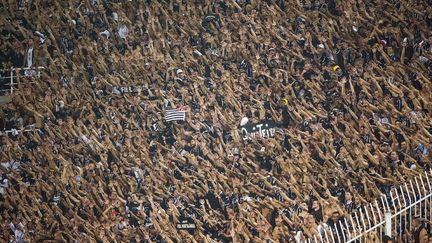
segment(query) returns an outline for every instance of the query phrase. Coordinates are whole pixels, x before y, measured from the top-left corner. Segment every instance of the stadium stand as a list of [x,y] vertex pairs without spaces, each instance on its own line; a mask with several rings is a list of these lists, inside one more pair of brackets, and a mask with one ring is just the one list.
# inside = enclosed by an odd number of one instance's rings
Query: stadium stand
[[[319,242],[345,242],[357,235],[367,242],[396,239],[405,242],[430,242],[432,232],[425,217],[431,213],[430,181],[432,126],[432,5],[431,0],[409,1],[389,0],[344,1],[328,0],[163,0],[159,1],[83,0],[58,1],[46,0],[6,0],[0,6],[0,89],[5,90],[0,115],[0,238],[7,242]],[[421,208],[408,216],[414,221],[408,224],[397,215],[396,229],[385,236],[383,227],[364,236],[358,227],[365,231],[375,224],[366,221],[381,213],[395,213],[417,201]],[[410,203],[395,204],[394,198],[410,199]],[[397,189],[416,181],[420,183],[412,188]],[[384,224],[382,214],[376,223]],[[403,193],[395,198],[395,190]]]

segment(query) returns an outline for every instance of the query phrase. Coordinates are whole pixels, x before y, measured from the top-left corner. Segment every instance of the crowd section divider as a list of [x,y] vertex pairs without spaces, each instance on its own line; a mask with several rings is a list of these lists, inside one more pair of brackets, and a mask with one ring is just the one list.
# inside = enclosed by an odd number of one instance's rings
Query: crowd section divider
[[[0,89],[0,95],[9,95],[13,94],[21,79],[23,78],[36,76],[38,78],[42,77],[41,76],[41,72],[46,68],[42,66],[37,66],[39,67],[16,68],[2,69],[0,71],[0,84],[3,86],[8,86],[8,88],[2,87],[2,89]],[[6,77],[2,75],[7,74]],[[28,83],[34,83],[32,82],[25,82]]]
[[379,242],[383,242],[383,235],[396,239],[400,239],[403,242],[409,242],[408,234],[412,234],[413,229],[413,220],[424,220],[428,222],[432,221],[432,169],[419,175],[401,185],[393,186],[389,193],[384,195],[354,212],[355,213],[349,215],[349,219],[345,218],[332,227],[328,226],[321,233],[306,240],[308,243],[331,242],[376,242],[379,238]]

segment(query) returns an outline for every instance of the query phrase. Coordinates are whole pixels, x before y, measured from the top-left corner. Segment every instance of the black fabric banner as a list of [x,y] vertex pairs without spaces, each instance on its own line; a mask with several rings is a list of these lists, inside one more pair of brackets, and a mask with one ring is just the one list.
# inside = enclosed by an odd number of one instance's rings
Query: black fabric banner
[[195,223],[193,219],[189,217],[186,218],[180,221],[181,222],[176,225],[177,230],[195,230],[196,228],[196,227]]
[[254,124],[247,124],[243,126],[240,126],[240,130],[241,134],[243,140],[252,140],[258,138],[269,138],[274,137],[274,136],[276,132],[276,128],[278,127],[277,123],[272,120],[265,120],[261,122]]

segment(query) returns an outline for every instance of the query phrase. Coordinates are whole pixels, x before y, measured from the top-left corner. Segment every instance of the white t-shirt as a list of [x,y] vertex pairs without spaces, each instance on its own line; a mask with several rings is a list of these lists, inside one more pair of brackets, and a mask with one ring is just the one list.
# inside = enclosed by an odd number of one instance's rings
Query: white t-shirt
[[11,222],[9,225],[9,228],[14,232],[15,240],[18,241],[22,240],[24,238],[24,234],[25,230],[24,229],[24,225],[21,223],[18,224],[17,227]]
[[10,161],[5,163],[1,163],[1,167],[2,166],[7,169],[16,170],[18,170],[20,166],[20,162],[18,161],[12,160]]
[[124,25],[123,25],[119,27],[118,32],[119,36],[124,39],[128,36],[129,32],[128,28]]
[[33,65],[32,61],[33,55],[33,49],[34,48],[30,47],[27,52],[27,66],[25,67],[29,68]]
[[0,194],[4,194],[6,190],[6,189],[8,186],[8,179],[6,178],[0,178]]

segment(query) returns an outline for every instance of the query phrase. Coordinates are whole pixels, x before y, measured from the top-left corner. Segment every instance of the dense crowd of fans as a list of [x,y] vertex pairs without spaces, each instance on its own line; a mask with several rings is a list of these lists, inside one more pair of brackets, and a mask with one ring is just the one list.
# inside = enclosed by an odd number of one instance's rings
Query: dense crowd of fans
[[[370,201],[388,192],[391,188],[429,169],[431,164],[432,111],[432,1],[369,0],[365,1],[303,0],[292,1],[274,0],[248,0],[80,1],[21,0],[7,2],[0,8],[0,64],[3,68],[44,66],[45,74],[39,80],[26,73],[12,102],[2,107],[0,114],[0,129],[15,131],[1,135],[0,163],[0,236],[8,241],[31,242],[50,240],[69,242],[283,242],[319,234]],[[244,140],[239,128],[240,121],[246,118],[250,124],[273,119],[279,126],[273,137]],[[170,107],[187,107],[186,121],[165,122],[163,114]],[[34,132],[19,132],[28,124],[38,127]],[[180,222],[190,222],[188,230],[175,228]],[[30,79],[37,82],[25,84]]]

